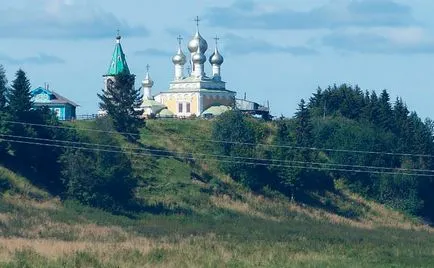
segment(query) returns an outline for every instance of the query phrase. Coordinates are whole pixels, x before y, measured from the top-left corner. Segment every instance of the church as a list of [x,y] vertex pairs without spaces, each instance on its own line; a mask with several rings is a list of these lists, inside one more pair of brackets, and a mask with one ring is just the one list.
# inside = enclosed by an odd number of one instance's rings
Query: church
[[[216,116],[228,110],[238,108],[249,107],[245,112],[256,114],[269,114],[269,109],[256,103],[245,100],[236,100],[236,92],[227,89],[226,84],[222,79],[221,70],[224,60],[218,48],[218,37],[215,38],[215,45],[211,55],[207,58],[206,54],[209,48],[208,43],[201,35],[199,29],[199,18],[196,18],[196,31],[192,38],[188,43],[187,47],[188,51],[188,58],[184,53],[182,46],[182,37],[178,36],[178,48],[176,54],[172,57],[172,61],[174,70],[174,77],[167,90],[161,92],[155,95],[152,94],[154,83],[149,74],[149,64],[147,67],[147,73],[142,83],[143,95],[143,99],[141,107],[144,111],[144,118],[156,117],[158,118],[175,117],[181,118],[192,117],[211,117]],[[110,66],[107,72],[104,76],[105,89],[112,83],[115,76],[122,72],[130,73],[126,58],[122,48],[120,34],[116,39],[116,43]],[[206,66],[210,66],[211,72],[209,76],[205,73]]]

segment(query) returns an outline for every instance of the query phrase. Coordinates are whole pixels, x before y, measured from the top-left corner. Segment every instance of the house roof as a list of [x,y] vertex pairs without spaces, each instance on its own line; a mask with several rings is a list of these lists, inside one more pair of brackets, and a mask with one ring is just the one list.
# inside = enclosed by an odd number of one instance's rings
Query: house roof
[[36,95],[44,93],[50,96],[50,98],[49,102],[43,102],[45,103],[39,102],[33,102],[36,104],[42,104],[46,105],[55,104],[69,104],[75,107],[79,106],[79,105],[63,96],[58,93],[48,89],[41,87],[39,87],[31,91],[31,93],[32,97],[36,96]]

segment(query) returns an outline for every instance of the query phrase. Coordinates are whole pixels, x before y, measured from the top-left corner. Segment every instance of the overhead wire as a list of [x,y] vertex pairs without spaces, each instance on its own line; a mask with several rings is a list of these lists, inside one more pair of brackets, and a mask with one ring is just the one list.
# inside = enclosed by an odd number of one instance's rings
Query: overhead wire
[[[419,157],[434,158],[434,155],[428,154],[420,154],[406,153],[392,152],[376,151],[362,150],[340,149],[323,148],[309,147],[286,145],[255,143],[243,142],[231,141],[219,140],[207,139],[187,138],[177,137],[177,140],[185,140],[199,142],[203,142],[216,143],[237,145],[252,146],[257,146],[275,148],[282,148],[298,150],[322,151],[327,152],[338,152],[342,153],[355,154],[367,154],[386,155],[391,156],[414,157]],[[74,130],[113,134],[119,134],[133,136],[133,137],[148,136],[159,137],[164,136],[166,137],[170,135],[162,133],[158,134],[140,134],[124,132],[111,131],[88,128],[75,127],[57,126],[51,125],[30,123],[13,121],[5,120],[4,123],[16,124],[41,127],[70,130]]]
[[[295,168],[315,170],[320,170],[341,172],[364,173],[374,174],[395,175],[409,176],[426,177],[434,177],[434,174],[417,174],[413,173],[401,172],[393,172],[381,171],[369,170],[351,169],[335,168],[317,167],[309,166],[289,165],[266,163],[255,162],[239,161],[216,159],[209,158],[199,159],[199,160],[206,161],[211,161],[225,163],[241,164],[259,166],[266,166],[286,168]],[[48,147],[52,147],[61,148],[82,150],[89,151],[95,151],[113,153],[117,153],[134,155],[139,156],[148,156],[168,158],[173,157],[169,155],[156,155],[148,153],[127,152],[120,150],[112,150],[97,148],[92,148],[80,146],[66,145],[53,144],[38,142],[23,141],[19,140],[15,140],[0,138],[0,140],[8,142],[15,143],[31,145],[36,145]],[[192,157],[179,157],[186,160],[197,160],[196,158]],[[307,161],[306,164],[310,164]]]
[[351,168],[368,169],[397,171],[412,172],[419,172],[434,173],[434,170],[424,169],[420,169],[398,168],[378,166],[355,165],[331,163],[316,162],[312,162],[292,160],[270,159],[266,158],[250,157],[234,156],[214,154],[208,154],[193,152],[181,152],[170,150],[155,149],[145,148],[134,148],[123,146],[110,145],[97,143],[80,142],[64,140],[55,139],[39,138],[35,137],[23,136],[4,134],[0,134],[0,137],[12,138],[17,139],[24,139],[33,141],[56,142],[67,144],[86,146],[91,146],[117,149],[124,150],[149,152],[153,155],[160,153],[175,155],[196,156],[211,157],[253,161],[266,162],[289,164],[296,164],[317,165],[342,168],[345,167]]

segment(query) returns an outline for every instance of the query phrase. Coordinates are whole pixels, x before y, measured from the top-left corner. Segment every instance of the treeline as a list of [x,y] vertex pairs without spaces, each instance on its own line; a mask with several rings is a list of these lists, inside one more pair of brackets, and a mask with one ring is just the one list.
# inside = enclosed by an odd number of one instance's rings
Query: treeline
[[415,112],[410,112],[403,101],[398,97],[392,104],[387,90],[383,90],[379,96],[374,92],[364,92],[358,87],[343,85],[317,90],[307,103],[302,99],[294,117],[289,119],[283,117],[270,123],[264,123],[235,111],[228,112],[215,121],[212,138],[219,140],[229,140],[235,143],[217,143],[216,148],[220,154],[233,157],[234,161],[221,162],[221,168],[254,190],[261,191],[268,189],[277,190],[292,198],[301,200],[310,192],[315,191],[334,190],[336,181],[343,180],[354,191],[398,209],[417,215],[434,218],[434,181],[433,174],[434,161],[433,122],[429,119],[422,121]]
[[[0,65],[0,164],[4,165],[29,179],[35,184],[64,199],[74,199],[86,204],[112,210],[122,209],[135,205],[133,201],[137,180],[133,172],[130,160],[122,154],[119,138],[106,133],[116,131],[112,120],[109,116],[95,121],[95,128],[102,131],[91,133],[70,128],[60,123],[54,113],[46,107],[36,109],[32,108],[31,84],[24,71],[20,69],[15,73],[15,78],[9,86],[3,66]],[[0,192],[7,190],[7,184],[1,184]],[[105,150],[108,146],[112,150]]]

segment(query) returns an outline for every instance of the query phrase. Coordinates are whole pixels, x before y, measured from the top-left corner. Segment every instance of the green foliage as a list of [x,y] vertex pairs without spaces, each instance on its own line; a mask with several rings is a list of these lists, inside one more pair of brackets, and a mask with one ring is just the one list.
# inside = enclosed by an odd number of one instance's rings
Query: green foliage
[[19,120],[23,120],[27,119],[25,115],[26,112],[29,112],[32,107],[31,96],[31,87],[30,82],[26,76],[26,74],[21,68],[16,72],[15,79],[12,83],[11,89],[8,96],[9,104],[8,106],[11,114],[15,115],[15,118]]
[[[117,209],[128,205],[133,198],[135,188],[137,185],[137,178],[134,176],[130,160],[123,154],[121,149],[118,149],[119,145],[118,141],[110,135],[104,133],[98,132],[92,137],[88,136],[78,138],[82,142],[103,144],[99,151],[89,150],[84,150],[68,149],[60,158],[62,170],[61,177],[66,189],[66,197],[78,200],[85,204],[110,209]],[[105,126],[104,131],[113,131],[110,127],[110,121],[106,118],[97,120],[97,125],[101,126]]]
[[7,103],[7,99],[6,96],[8,91],[7,84],[8,82],[6,76],[5,70],[3,66],[3,65],[0,64],[0,112],[4,111],[5,108]]
[[[140,94],[140,90],[134,88],[134,84],[135,76],[127,73],[122,73],[115,76],[113,81],[109,78],[107,89],[103,91],[103,94],[97,94],[101,101],[100,104],[100,108],[105,111],[112,119],[116,130],[120,132],[125,132],[137,134],[139,133],[139,128],[145,125],[141,117],[144,112],[140,108],[142,98]],[[137,136],[133,136],[127,135],[128,139],[137,140]]]
[[[414,112],[410,113],[403,101],[398,97],[392,106],[387,90],[383,90],[379,98],[375,92],[363,94],[358,87],[354,88],[345,85],[330,87],[323,91],[319,89],[310,100],[308,107],[313,117],[314,135],[314,146],[321,148],[328,148],[361,151],[375,151],[396,153],[432,155],[434,151],[432,125],[423,122]],[[434,200],[431,196],[434,189],[433,179],[413,176],[343,172],[332,172],[334,178],[345,177],[353,190],[357,191],[391,206],[411,213],[415,213],[434,218]],[[365,153],[326,151],[325,156],[333,163],[360,166],[388,167],[387,171],[400,173],[400,169],[430,169],[434,168],[434,163],[432,157],[401,156],[390,154],[363,154]],[[358,112],[353,114],[351,107]],[[327,103],[327,111],[323,110]]]
[[[10,134],[14,136],[15,142],[10,142],[9,147],[14,156],[11,156],[10,167],[21,172],[31,178],[33,183],[46,188],[53,193],[58,194],[63,191],[59,177],[60,173],[60,167],[58,161],[59,157],[63,151],[62,147],[45,146],[42,144],[49,143],[55,143],[55,140],[69,140],[68,134],[64,129],[41,127],[24,124],[11,124]],[[30,123],[42,125],[60,126],[56,116],[46,107],[19,113]]]
[[216,147],[217,154],[226,156],[220,164],[221,169],[232,176],[236,180],[241,182],[255,190],[261,189],[265,184],[264,182],[267,178],[267,170],[263,166],[255,165],[255,161],[247,161],[244,159],[254,158],[257,154],[255,132],[252,124],[239,110],[233,110],[224,113],[215,120],[213,127],[212,136],[214,140],[223,141],[229,141],[224,143],[218,143]]

